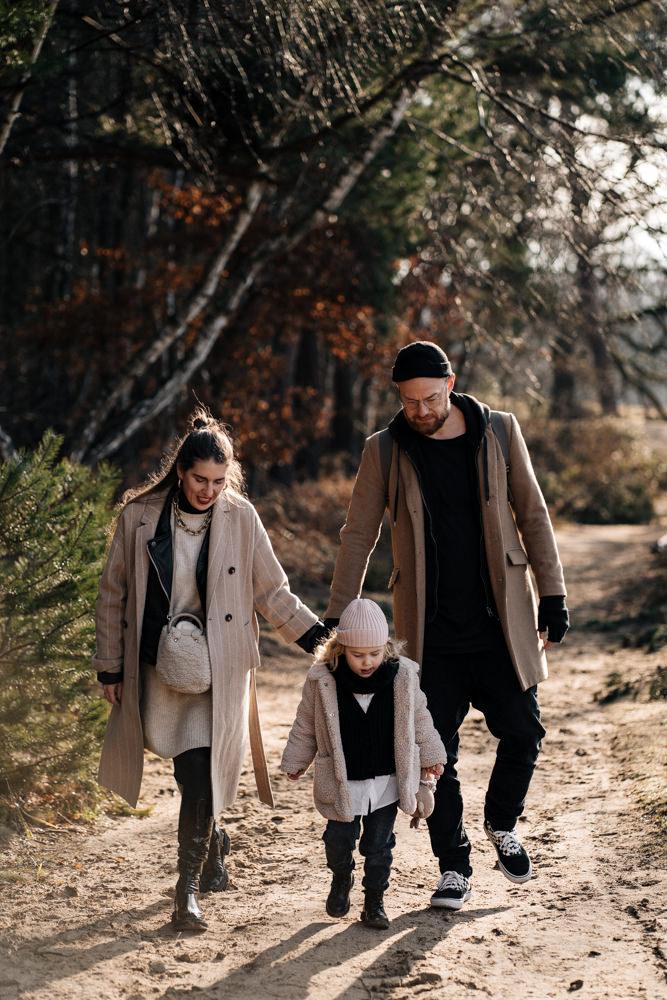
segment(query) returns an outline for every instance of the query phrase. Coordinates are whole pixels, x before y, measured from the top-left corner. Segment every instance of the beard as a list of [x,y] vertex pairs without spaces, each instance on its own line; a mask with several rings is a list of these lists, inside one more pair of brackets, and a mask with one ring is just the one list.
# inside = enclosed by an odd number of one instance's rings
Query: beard
[[427,418],[418,418],[410,415],[404,410],[405,419],[411,429],[417,433],[424,436],[431,436],[437,432],[444,424],[450,415],[451,407],[448,399],[446,406],[441,410],[436,412],[430,413]]

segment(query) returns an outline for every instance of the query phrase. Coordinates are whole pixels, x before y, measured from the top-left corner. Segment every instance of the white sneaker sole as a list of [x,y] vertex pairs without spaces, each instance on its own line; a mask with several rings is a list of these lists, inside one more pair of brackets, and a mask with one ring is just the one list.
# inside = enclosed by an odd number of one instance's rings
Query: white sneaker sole
[[501,871],[508,880],[516,884],[521,884],[530,880],[532,876],[532,862],[526,875],[520,876],[516,876],[507,870],[498,858],[498,864]]
[[459,910],[470,899],[472,890],[468,890],[461,899],[445,898],[437,898],[431,897],[430,902],[430,906],[433,908],[442,908],[454,910]]

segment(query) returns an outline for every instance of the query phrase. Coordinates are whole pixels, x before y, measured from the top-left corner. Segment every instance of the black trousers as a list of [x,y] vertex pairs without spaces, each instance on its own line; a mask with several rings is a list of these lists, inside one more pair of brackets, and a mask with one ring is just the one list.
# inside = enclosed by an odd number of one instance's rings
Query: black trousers
[[355,866],[353,853],[363,825],[363,830],[359,844],[359,852],[364,858],[364,875],[362,884],[364,888],[384,892],[388,887],[392,861],[392,850],[395,845],[394,825],[398,807],[397,801],[363,816],[355,816],[354,820],[347,822],[329,820],[322,838],[324,842],[328,867],[335,875],[345,875],[351,873]]
[[536,686],[523,692],[504,644],[493,651],[437,656],[426,653],[423,661],[421,685],[436,727],[445,745],[448,758],[444,773],[437,784],[434,811],[427,821],[433,851],[439,862],[440,871],[455,870],[466,876],[471,876],[470,843],[463,822],[463,801],[456,768],[459,754],[459,729],[471,706],[482,712],[489,730],[499,742],[485,800],[484,815],[493,829],[511,830],[522,812],[545,732],[541,724]]

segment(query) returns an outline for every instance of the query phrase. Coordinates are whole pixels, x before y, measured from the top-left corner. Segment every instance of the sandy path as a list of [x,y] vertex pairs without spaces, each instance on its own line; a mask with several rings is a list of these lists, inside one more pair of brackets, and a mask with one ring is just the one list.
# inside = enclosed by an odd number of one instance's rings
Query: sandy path
[[[22,865],[28,880],[3,885],[0,915],[0,998],[161,998],[326,1000],[491,997],[495,1000],[550,1000],[574,993],[589,1000],[667,997],[667,875],[665,846],[636,806],[634,768],[613,749],[628,720],[644,725],[650,742],[665,726],[664,703],[619,702],[604,708],[592,699],[612,670],[648,671],[661,657],[609,649],[610,636],[572,630],[564,646],[551,656],[552,677],[540,689],[548,735],[520,830],[534,861],[535,876],[526,886],[512,886],[494,866],[495,854],[481,832],[483,793],[493,757],[493,743],[477,713],[470,714],[463,731],[461,771],[474,868],[472,900],[457,914],[429,910],[426,905],[437,876],[424,825],[414,832],[401,814],[391,888],[386,897],[391,929],[380,933],[358,924],[362,889],[354,887],[351,914],[340,922],[328,919],[322,905],[329,885],[320,838],[323,823],[312,807],[309,778],[294,784],[281,776],[275,777],[276,809],[258,804],[250,775],[246,772],[237,804],[224,819],[233,843],[230,890],[203,898],[210,931],[198,937],[176,936],[168,926],[175,874],[174,839],[178,804],[167,764],[151,756],[141,804],[153,807],[149,817],[106,818],[91,832],[56,836],[45,834],[5,855],[5,864]],[[558,533],[571,591],[570,602],[580,620],[598,615],[608,602],[608,594],[648,558],[649,543],[666,528],[563,528]],[[270,640],[260,686],[260,703],[271,767],[274,774],[298,699],[307,658],[299,652],[286,654]]]

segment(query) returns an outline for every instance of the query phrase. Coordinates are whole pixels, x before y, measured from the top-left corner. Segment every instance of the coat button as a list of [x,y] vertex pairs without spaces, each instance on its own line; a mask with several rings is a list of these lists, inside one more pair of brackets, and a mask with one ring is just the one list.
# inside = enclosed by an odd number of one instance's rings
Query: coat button
[[225,615],[225,621],[229,622],[230,620],[231,622],[233,615],[228,613],[228,614]]
[[228,572],[231,576],[232,575],[236,572],[235,566],[234,568],[233,566],[229,568]]

